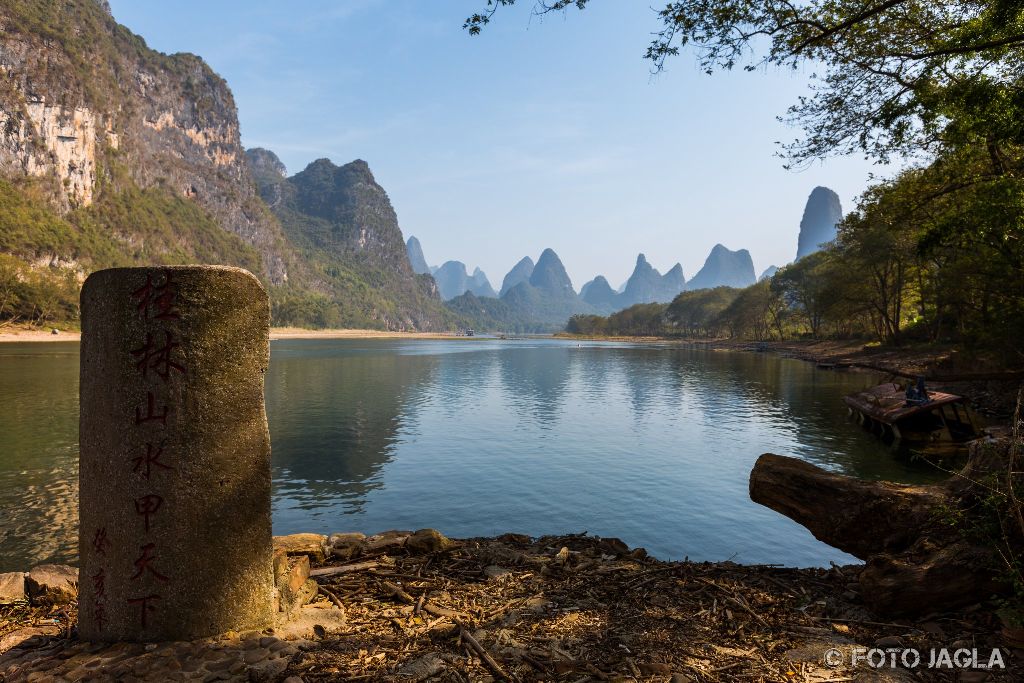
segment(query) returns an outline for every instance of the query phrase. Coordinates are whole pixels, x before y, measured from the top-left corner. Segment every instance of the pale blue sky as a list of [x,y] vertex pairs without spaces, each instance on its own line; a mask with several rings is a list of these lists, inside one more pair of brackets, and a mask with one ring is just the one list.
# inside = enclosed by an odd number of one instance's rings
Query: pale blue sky
[[689,280],[715,243],[750,250],[757,271],[793,260],[804,200],[816,184],[836,189],[847,211],[871,174],[887,172],[859,158],[833,159],[800,172],[783,170],[774,141],[792,139],[800,134],[775,120],[806,89],[809,71],[743,71],[705,76],[686,52],[669,63],[667,72],[653,77],[642,53],[659,23],[646,1],[597,0],[585,11],[531,18],[531,0],[502,12],[480,37],[470,38],[460,27],[465,17],[484,6],[484,0],[197,1],[111,0],[114,16],[161,51],[198,53],[230,84],[238,104],[244,145],[272,148],[293,174],[321,156],[340,164],[364,158],[394,203],[404,235],[417,235],[431,265],[452,259],[483,268],[495,286],[520,258],[553,247],[561,257],[577,289],[596,274],[604,274],[615,288],[631,273],[638,251],[663,273],[679,260]]

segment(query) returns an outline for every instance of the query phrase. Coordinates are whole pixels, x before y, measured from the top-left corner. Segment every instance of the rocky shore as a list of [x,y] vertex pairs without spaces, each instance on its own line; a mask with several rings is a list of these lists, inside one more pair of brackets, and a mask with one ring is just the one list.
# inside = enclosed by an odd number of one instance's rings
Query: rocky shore
[[[947,613],[940,605],[920,620],[880,620],[865,607],[858,583],[859,566],[806,569],[724,563],[662,562],[617,540],[581,534],[533,539],[521,535],[455,540],[429,529],[416,532],[392,531],[368,537],[358,533],[275,537],[276,624],[260,632],[229,633],[195,642],[103,645],[77,640],[71,568],[36,568],[27,575],[17,601],[17,580],[8,575],[9,594],[0,608],[0,681],[172,680],[305,681],[659,681],[676,683],[718,681],[1018,681],[1024,655],[1019,631],[1003,629],[989,603]],[[919,667],[872,667],[864,652],[887,652],[921,652]],[[966,652],[947,667],[928,668],[932,651]],[[1005,668],[985,669],[995,648]]]

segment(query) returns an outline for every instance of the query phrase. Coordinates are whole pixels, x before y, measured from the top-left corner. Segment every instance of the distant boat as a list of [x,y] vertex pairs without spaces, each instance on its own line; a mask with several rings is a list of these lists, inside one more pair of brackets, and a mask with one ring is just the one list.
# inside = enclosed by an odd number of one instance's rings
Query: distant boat
[[843,399],[852,415],[863,425],[883,437],[915,443],[965,443],[983,435],[967,407],[962,397],[938,391],[927,392],[927,399],[909,399],[904,387],[894,383],[885,383],[848,396]]

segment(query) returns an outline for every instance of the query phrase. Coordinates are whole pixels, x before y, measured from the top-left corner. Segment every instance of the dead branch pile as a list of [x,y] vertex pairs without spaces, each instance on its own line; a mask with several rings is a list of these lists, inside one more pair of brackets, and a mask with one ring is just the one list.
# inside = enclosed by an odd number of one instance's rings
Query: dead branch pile
[[[577,535],[531,539],[516,534],[444,544],[446,549],[423,553],[402,545],[347,553],[347,560],[312,572],[322,588],[317,602],[303,609],[343,609],[348,620],[341,630],[323,632],[285,673],[311,681],[331,680],[456,681],[506,680],[511,681],[803,681],[852,680],[861,672],[845,668],[827,669],[820,659],[827,648],[853,644],[906,647],[1002,647],[992,612],[978,607],[952,614],[933,614],[920,621],[878,622],[863,605],[858,591],[858,566],[805,570],[726,563],[661,562],[647,557],[641,548],[632,552],[619,540]],[[872,674],[870,680],[961,680],[961,672],[928,670],[906,679],[907,672]],[[1008,671],[983,680],[1008,680],[1021,655],[1006,649]]]

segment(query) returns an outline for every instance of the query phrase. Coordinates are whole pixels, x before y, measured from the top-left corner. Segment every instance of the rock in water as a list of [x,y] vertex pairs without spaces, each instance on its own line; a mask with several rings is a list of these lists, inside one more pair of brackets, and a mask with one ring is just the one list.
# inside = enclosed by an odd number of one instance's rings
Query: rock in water
[[821,245],[834,240],[836,236],[836,225],[842,220],[842,211],[840,199],[836,193],[828,188],[819,186],[814,188],[807,201],[801,222],[798,243],[797,260],[809,254],[820,250]]
[[79,549],[81,575],[78,628],[82,639],[104,641],[148,641],[189,640],[232,630],[261,629],[271,624],[273,582],[270,507],[270,442],[264,407],[264,376],[269,360],[269,308],[267,295],[257,279],[247,271],[216,265],[110,269],[93,273],[83,286],[80,399],[80,516]]

